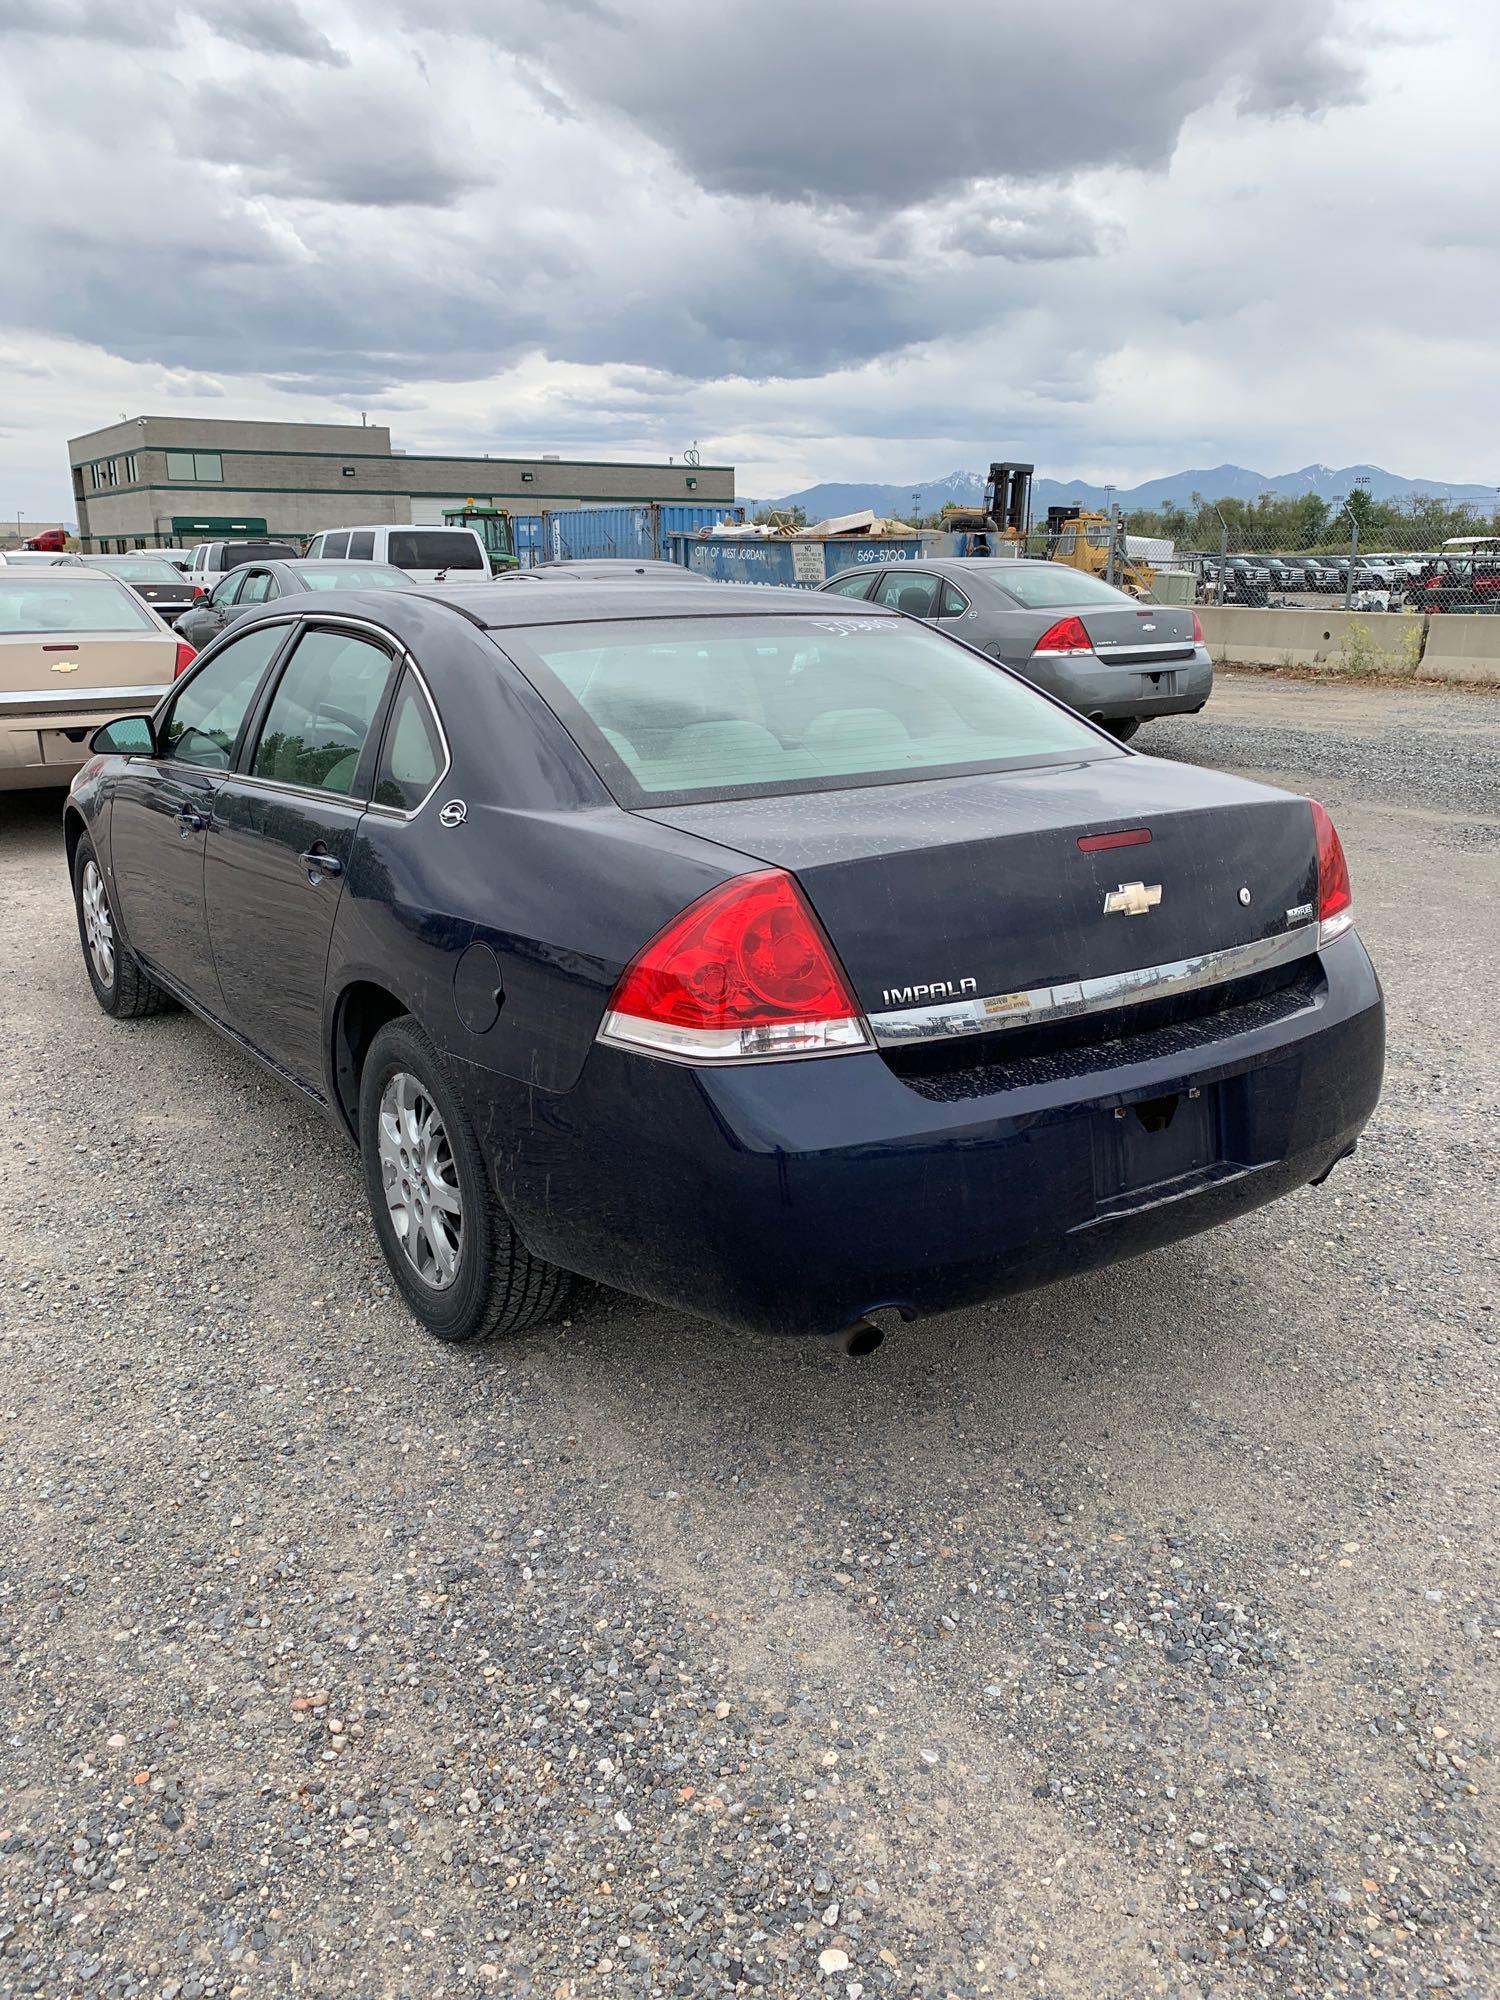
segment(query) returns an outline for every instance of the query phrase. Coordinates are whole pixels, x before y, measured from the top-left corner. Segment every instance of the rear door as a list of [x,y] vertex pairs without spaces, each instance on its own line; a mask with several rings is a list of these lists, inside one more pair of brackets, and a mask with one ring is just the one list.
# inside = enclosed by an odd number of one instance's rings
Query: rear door
[[227,1020],[279,1068],[320,1092],[324,1084],[323,1000],[330,939],[358,822],[370,795],[373,759],[398,649],[390,637],[362,624],[331,621],[304,624],[281,671],[258,705],[235,771],[222,784],[204,872],[208,927]]
[[111,787],[109,858],[114,898],[132,948],[211,1013],[222,1011],[204,912],[204,859],[207,834],[214,821],[221,782],[229,770],[257,690],[288,631],[285,626],[269,626],[232,640],[182,682],[158,728],[162,756],[130,759]]

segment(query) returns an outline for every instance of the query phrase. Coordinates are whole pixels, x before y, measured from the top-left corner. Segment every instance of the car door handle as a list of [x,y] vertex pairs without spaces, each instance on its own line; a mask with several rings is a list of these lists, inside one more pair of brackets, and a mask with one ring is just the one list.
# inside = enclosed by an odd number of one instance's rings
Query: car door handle
[[299,857],[308,875],[310,881],[316,885],[323,876],[337,877],[344,872],[344,863],[340,858],[319,848],[313,848]]
[[178,808],[177,816],[181,838],[187,839],[193,832],[204,831],[206,822],[202,815],[192,806],[185,804]]

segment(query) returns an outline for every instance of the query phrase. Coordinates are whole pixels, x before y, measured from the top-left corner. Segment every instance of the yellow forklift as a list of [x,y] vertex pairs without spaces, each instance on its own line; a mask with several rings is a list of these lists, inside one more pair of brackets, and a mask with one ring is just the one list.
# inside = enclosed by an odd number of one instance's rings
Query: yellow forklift
[[947,505],[940,512],[939,527],[956,538],[956,552],[963,556],[1023,555],[1030,528],[1030,501],[1034,465],[1015,462],[995,462],[990,465],[982,506],[978,509]]
[[1074,506],[1060,505],[1048,508],[1046,559],[1113,582],[1131,594],[1146,596],[1151,593],[1156,577],[1153,568],[1142,560],[1129,557],[1123,519],[1096,512],[1085,512]]

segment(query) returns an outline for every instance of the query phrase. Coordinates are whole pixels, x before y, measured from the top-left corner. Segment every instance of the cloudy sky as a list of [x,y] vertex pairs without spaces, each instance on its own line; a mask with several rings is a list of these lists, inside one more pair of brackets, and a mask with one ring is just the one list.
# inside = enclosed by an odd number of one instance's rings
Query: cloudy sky
[[463,0],[0,0],[0,514],[66,512],[65,438],[130,413],[381,419],[408,449],[656,457],[699,441],[705,460],[737,465],[741,492],[764,497],[824,478],[922,478],[1019,454],[1050,476],[1135,480],[1228,459],[1277,473],[1308,462],[1370,460],[1409,475],[1500,483],[1500,286],[1496,276],[1498,10],[1465,0],[1226,0],[1037,8],[991,0],[938,9],[889,0]]

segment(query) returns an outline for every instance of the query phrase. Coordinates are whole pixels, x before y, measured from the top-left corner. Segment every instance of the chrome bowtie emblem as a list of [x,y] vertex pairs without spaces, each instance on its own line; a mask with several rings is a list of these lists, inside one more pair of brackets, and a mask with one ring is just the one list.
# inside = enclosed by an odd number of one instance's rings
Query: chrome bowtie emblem
[[60,661],[52,664],[51,671],[61,674],[73,673],[79,670],[79,663],[75,661]]
[[1162,901],[1162,885],[1148,885],[1137,881],[1120,885],[1115,891],[1107,892],[1104,903],[1104,913],[1109,914],[1125,913],[1134,916],[1144,915]]
[[446,828],[456,828],[465,822],[467,815],[466,803],[460,799],[453,799],[443,805],[438,815],[441,824]]

